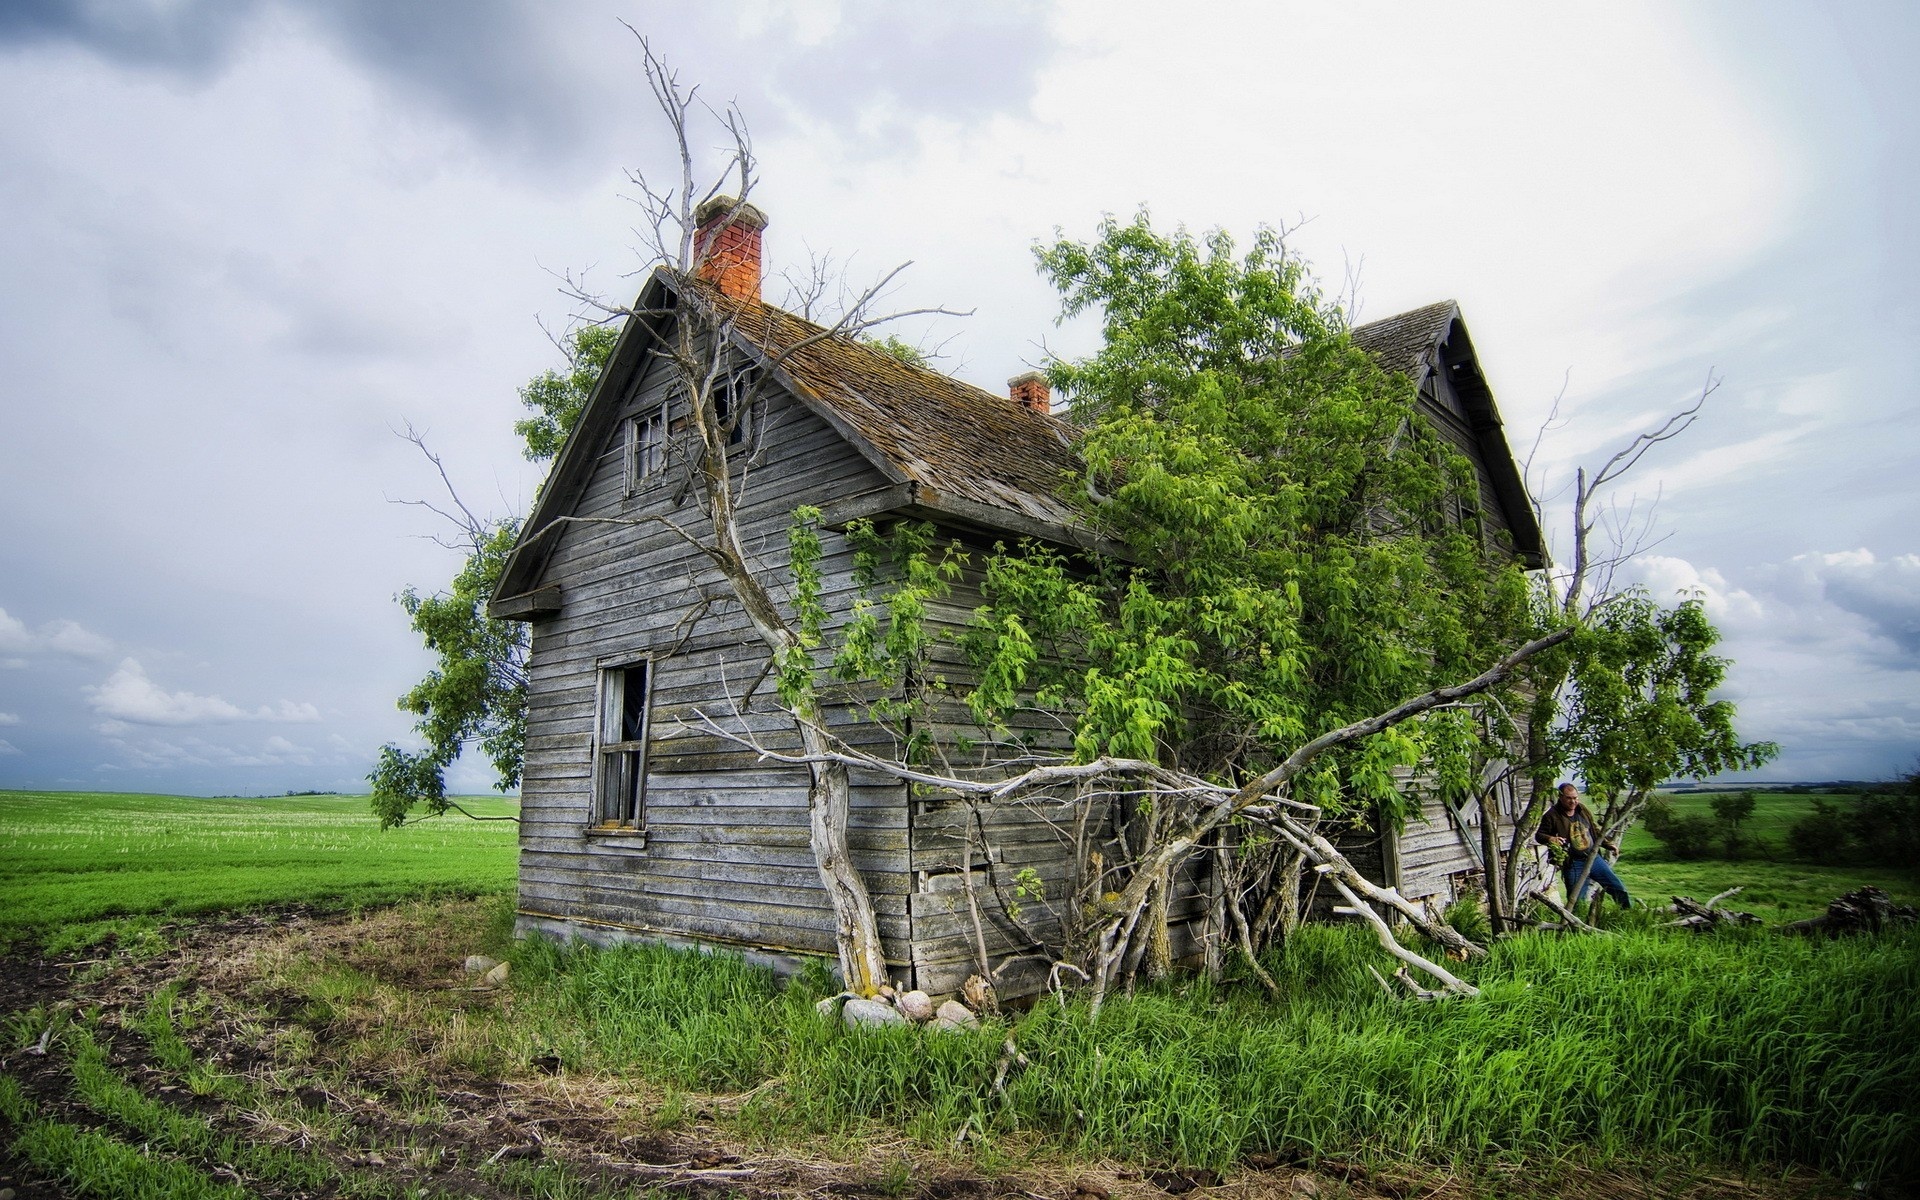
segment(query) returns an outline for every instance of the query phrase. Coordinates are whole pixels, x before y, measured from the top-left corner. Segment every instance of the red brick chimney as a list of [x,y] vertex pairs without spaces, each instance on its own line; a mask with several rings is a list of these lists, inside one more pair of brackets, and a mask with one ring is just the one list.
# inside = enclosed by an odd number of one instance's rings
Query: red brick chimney
[[759,300],[761,296],[762,268],[762,231],[767,223],[767,216],[755,207],[728,196],[716,196],[699,206],[695,213],[696,227],[694,246],[696,271],[699,277],[715,285],[723,294],[736,299]]
[[1038,371],[1029,371],[1010,379],[1008,384],[1010,397],[1016,402],[1032,411],[1042,415],[1049,415],[1051,411],[1050,388],[1045,375]]

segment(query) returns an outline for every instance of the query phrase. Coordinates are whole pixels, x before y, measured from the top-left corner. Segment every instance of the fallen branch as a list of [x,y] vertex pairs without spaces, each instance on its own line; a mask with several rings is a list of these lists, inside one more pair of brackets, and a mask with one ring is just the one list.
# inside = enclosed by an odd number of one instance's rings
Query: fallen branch
[[1542,890],[1531,895],[1542,902],[1559,916],[1565,928],[1587,933],[1604,934],[1608,932],[1599,929],[1575,915],[1572,910],[1548,893]]
[[1737,888],[1713,898],[1704,904],[1685,896],[1673,896],[1673,910],[1680,915],[1676,920],[1666,922],[1666,926],[1703,931],[1723,925],[1760,925],[1760,918],[1750,913],[1715,908],[1720,900],[1741,889]]
[[652,1164],[620,1162],[616,1161],[609,1164],[620,1169],[653,1178],[685,1179],[730,1179],[747,1178],[756,1174],[757,1168],[739,1167],[694,1168],[689,1164]]
[[1910,924],[1920,917],[1913,906],[1896,905],[1887,893],[1877,887],[1867,886],[1842,895],[1829,904],[1827,912],[1820,916],[1790,923],[1781,927],[1784,931],[1804,935],[1821,934],[1836,936],[1852,933],[1872,933],[1895,924]]
[[[1329,880],[1347,901],[1347,905],[1334,907],[1334,912],[1362,917],[1370,924],[1384,949],[1407,965],[1417,968],[1442,983],[1448,993],[1470,997],[1479,995],[1478,989],[1454,976],[1444,968],[1400,944],[1383,918],[1369,905],[1365,903],[1336,875]],[[1403,981],[1424,999],[1439,998],[1443,993],[1426,993],[1408,979]]]

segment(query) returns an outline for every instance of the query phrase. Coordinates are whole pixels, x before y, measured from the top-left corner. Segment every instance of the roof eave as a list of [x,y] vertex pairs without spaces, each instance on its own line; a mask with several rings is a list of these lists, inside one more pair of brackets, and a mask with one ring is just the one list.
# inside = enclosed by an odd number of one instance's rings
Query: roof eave
[[1462,389],[1463,398],[1471,405],[1472,427],[1513,537],[1515,552],[1527,569],[1542,569],[1548,564],[1544,538],[1531,497],[1508,440],[1495,398],[1480,364],[1467,327],[1456,305],[1444,331],[1423,361],[1423,376],[1415,381],[1418,388],[1436,368],[1442,346],[1459,346],[1457,361],[1468,364],[1473,387]]
[[566,438],[505,563],[487,612],[497,619],[528,619],[523,597],[539,588],[540,572],[562,525],[564,505],[571,502],[574,485],[591,472],[598,432],[605,419],[601,414],[607,407],[602,396],[623,391],[645,359],[645,352],[656,334],[648,314],[664,311],[657,300],[668,288],[666,268],[657,268],[643,285],[603,371],[584,404],[578,422]]

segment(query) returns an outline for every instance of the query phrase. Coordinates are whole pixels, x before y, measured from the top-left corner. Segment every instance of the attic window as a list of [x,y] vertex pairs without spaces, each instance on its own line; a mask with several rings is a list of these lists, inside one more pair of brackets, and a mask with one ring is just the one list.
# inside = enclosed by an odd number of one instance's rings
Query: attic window
[[601,832],[644,832],[646,756],[649,729],[650,663],[644,662],[600,670],[600,702],[596,741],[594,829]]
[[656,410],[651,413],[629,419],[625,426],[625,463],[626,491],[628,495],[634,494],[648,477],[658,474],[665,466],[667,435],[667,425],[664,410]]
[[729,446],[745,445],[751,437],[751,402],[754,397],[754,377],[749,369],[741,369],[728,374],[715,393],[716,416],[723,428],[731,425],[726,441]]

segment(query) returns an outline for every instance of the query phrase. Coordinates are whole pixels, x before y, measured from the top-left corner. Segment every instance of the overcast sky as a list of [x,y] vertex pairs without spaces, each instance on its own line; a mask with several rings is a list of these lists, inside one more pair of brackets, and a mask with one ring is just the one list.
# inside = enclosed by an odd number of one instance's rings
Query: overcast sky
[[[1672,534],[1640,568],[1660,596],[1700,587],[1725,634],[1744,734],[1784,745],[1770,778],[1885,778],[1920,755],[1920,405],[1916,405],[1920,10],[1905,4],[868,4],[467,4],[462,11],[370,0],[13,0],[0,20],[0,786],[206,793],[360,788],[377,746],[410,730],[393,701],[428,664],[392,597],[445,581],[455,565],[424,513],[388,501],[433,494],[431,470],[393,430],[421,427],[472,504],[523,512],[538,475],[517,456],[515,386],[557,359],[539,326],[568,319],[551,272],[584,269],[609,293],[636,286],[627,172],[669,166],[628,21],[717,101],[736,98],[756,132],[773,270],[831,251],[862,278],[912,259],[896,302],[976,310],[973,317],[903,332],[944,348],[946,368],[990,390],[1048,354],[1089,350],[1085,327],[1058,328],[1030,248],[1056,228],[1087,237],[1103,211],[1236,231],[1306,219],[1294,241],[1335,285],[1357,268],[1363,320],[1449,297],[1460,302],[1520,453],[1564,386],[1563,416],[1539,457],[1554,482],[1695,394],[1711,369],[1725,380],[1698,427],[1648,460],[1638,483]],[[454,783],[483,789],[485,773],[462,767]]]

